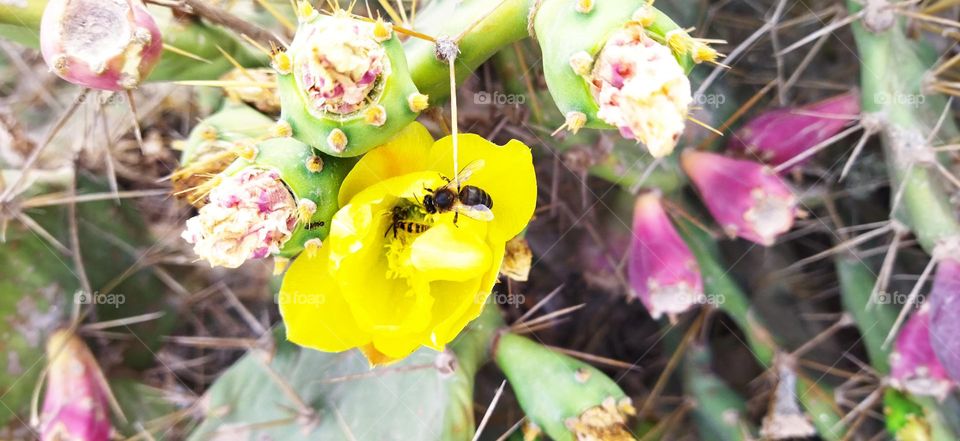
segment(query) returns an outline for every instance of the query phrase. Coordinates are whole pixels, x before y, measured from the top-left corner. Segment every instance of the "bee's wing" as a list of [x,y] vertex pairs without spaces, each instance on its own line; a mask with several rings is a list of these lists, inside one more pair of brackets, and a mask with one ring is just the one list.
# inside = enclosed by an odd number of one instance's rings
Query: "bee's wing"
[[473,173],[484,167],[485,163],[484,159],[477,159],[467,164],[461,169],[457,175],[456,181],[458,181],[462,184],[464,181],[468,180]]
[[490,208],[481,204],[470,206],[462,204],[458,204],[454,207],[459,213],[476,220],[487,222],[494,220],[494,215]]

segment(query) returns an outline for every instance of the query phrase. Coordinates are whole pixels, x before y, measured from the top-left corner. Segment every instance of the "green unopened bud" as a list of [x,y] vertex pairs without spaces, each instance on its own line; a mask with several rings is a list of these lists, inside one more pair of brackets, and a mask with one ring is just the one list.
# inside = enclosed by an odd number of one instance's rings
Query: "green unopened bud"
[[507,333],[500,337],[494,350],[496,363],[505,374],[520,404],[530,421],[538,427],[552,439],[558,441],[623,441],[635,439],[627,428],[627,417],[636,413],[630,400],[613,380],[595,368],[580,361],[554,351],[523,337]]
[[[279,74],[278,87],[282,110],[281,119],[291,124],[295,138],[327,154],[340,157],[350,157],[360,155],[385,142],[414,119],[421,110],[409,105],[406,98],[418,92],[411,78],[401,43],[390,25],[381,21],[372,23],[356,19],[341,11],[329,16],[314,13],[308,4],[299,8],[300,26],[288,51],[274,54],[273,65]],[[376,114],[371,117],[371,107]]]
[[254,144],[257,138],[270,130],[275,121],[244,104],[235,103],[227,105],[219,111],[199,123],[191,132],[188,138],[178,145],[182,151],[180,167],[171,176],[175,195],[185,199],[193,205],[202,206],[204,198],[203,190],[208,180],[225,169],[239,156],[250,160],[256,157],[259,151]]

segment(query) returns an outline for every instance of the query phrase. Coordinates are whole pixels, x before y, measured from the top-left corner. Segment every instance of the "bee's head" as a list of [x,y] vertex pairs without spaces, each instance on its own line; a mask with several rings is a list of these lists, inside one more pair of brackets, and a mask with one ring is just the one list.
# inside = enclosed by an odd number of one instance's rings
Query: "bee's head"
[[434,214],[437,210],[435,204],[435,200],[432,194],[426,194],[423,198],[423,205],[425,209],[428,214]]

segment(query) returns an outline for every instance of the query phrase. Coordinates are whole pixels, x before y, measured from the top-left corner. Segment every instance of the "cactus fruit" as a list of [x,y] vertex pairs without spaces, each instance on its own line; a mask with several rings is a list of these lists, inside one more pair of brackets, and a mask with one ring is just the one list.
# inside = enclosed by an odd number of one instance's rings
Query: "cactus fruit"
[[219,175],[202,185],[209,190],[209,203],[202,207],[198,215],[188,220],[183,236],[188,242],[192,243],[197,254],[214,266],[237,267],[247,260],[272,255],[291,257],[326,237],[329,232],[331,218],[338,208],[337,200],[340,184],[355,161],[325,157],[308,146],[292,138],[272,138],[250,146],[249,155],[239,157]]
[[689,150],[685,150],[681,157],[682,167],[700,193],[705,204],[715,219],[730,237],[736,236],[766,246],[772,245],[777,237],[790,229],[797,214],[797,199],[784,181],[762,164],[752,161],[732,159],[718,154]]
[[552,439],[559,441],[587,440],[594,441],[618,441],[635,439],[627,428],[627,417],[635,413],[631,401],[616,383],[596,368],[550,349],[521,336],[505,333],[495,342],[494,355],[496,363],[505,374],[527,417]]
[[422,108],[408,104],[409,100],[416,100],[420,95],[413,83],[399,39],[389,25],[380,21],[372,23],[353,18],[340,9],[331,15],[320,14],[305,1],[298,10],[300,25],[289,49],[273,54],[273,65],[279,75],[278,89],[282,111],[281,119],[289,123],[293,129],[293,137],[330,155],[340,157],[358,156],[383,143],[415,119]]
[[52,0],[47,5],[42,18],[40,38],[43,57],[50,69],[61,78],[75,84],[99,90],[118,91],[136,88],[150,73],[160,57],[163,45],[159,28],[141,0]]
[[[728,149],[750,155],[751,159],[758,159],[769,165],[780,165],[836,135],[853,121],[860,113],[860,98],[858,92],[849,92],[800,107],[777,109],[765,112],[748,122],[731,137],[728,143]],[[801,165],[807,161],[801,161],[784,170]]]
[[46,349],[48,362],[47,384],[40,421],[40,440],[45,441],[75,440],[94,441],[109,441],[112,431],[109,387],[96,360],[81,338],[69,330],[59,330],[49,337]]
[[692,98],[689,81],[686,76],[696,61],[692,55],[704,53],[699,48],[706,45],[695,40],[663,13],[650,5],[632,1],[604,2],[579,10],[566,1],[545,0],[534,11],[533,25],[543,53],[545,78],[549,89],[561,113],[568,116],[565,126],[575,133],[581,126],[596,128],[617,127],[623,136],[644,143],[653,156],[661,157],[671,153],[683,129]]
[[633,289],[653,318],[658,319],[665,313],[672,318],[705,301],[701,276],[697,262],[689,248],[677,232],[663,207],[659,191],[651,191],[640,195],[635,202],[631,246],[629,257],[629,279]]

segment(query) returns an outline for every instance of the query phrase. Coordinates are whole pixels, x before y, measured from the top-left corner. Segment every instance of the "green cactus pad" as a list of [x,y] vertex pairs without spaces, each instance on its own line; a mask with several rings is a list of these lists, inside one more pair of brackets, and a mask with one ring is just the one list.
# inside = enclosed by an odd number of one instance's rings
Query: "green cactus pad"
[[210,133],[215,133],[216,141],[223,141],[227,143],[234,143],[261,137],[268,133],[275,122],[265,115],[244,104],[228,102],[217,112],[198,123],[185,141],[181,157],[181,165],[184,167],[189,165],[202,155],[209,152],[209,141],[206,137]]
[[[258,354],[248,354],[219,377],[206,393],[208,416],[189,436],[188,441],[208,440],[220,433],[228,433],[236,439],[267,439],[293,441],[305,440],[468,441],[473,439],[476,422],[474,418],[473,395],[475,373],[486,360],[488,346],[494,332],[502,323],[497,308],[488,308],[450,346],[446,354],[423,348],[395,365],[371,369],[361,352],[326,353],[299,347],[286,341],[281,332],[276,335],[277,348],[269,362],[257,360]],[[301,410],[275,378],[282,378],[286,386],[306,405],[316,418],[292,418]],[[267,362],[274,373],[267,371]]]
[[[309,109],[304,93],[297,84],[295,68],[289,73],[279,75],[278,88],[281,104],[281,119],[291,124],[295,138],[329,155],[340,157],[352,157],[364,154],[371,149],[384,143],[415,119],[419,113],[410,109],[407,99],[418,91],[412,80],[402,46],[395,32],[383,43],[390,69],[377,80],[381,83],[372,92],[373,98],[366,106],[380,105],[386,110],[386,121],[380,126],[371,125],[365,121],[363,109],[345,115],[327,114],[318,115],[315,111]],[[311,22],[302,24],[288,51],[293,66],[297,66],[298,48],[306,44],[307,31],[314,27],[321,27],[334,17],[319,15]],[[328,144],[328,138],[335,129],[341,130],[348,140],[342,152]]]
[[[348,158],[344,159],[329,157],[292,138],[273,138],[256,144],[257,153],[253,160],[239,158],[224,171],[224,176],[232,176],[249,167],[255,167],[276,170],[293,195],[297,202],[305,198],[314,202],[318,208],[308,222],[298,221],[291,237],[281,249],[280,255],[284,257],[293,257],[304,249],[304,243],[311,239],[325,239],[329,233],[331,219],[339,207],[337,199],[341,183],[356,161]],[[317,161],[313,158],[319,158],[320,170],[315,172],[308,169],[308,161]]]
[[574,441],[574,434],[564,425],[569,418],[576,418],[588,409],[599,406],[606,400],[612,398],[618,401],[626,396],[616,383],[596,368],[520,336],[508,333],[501,336],[496,346],[494,357],[497,364],[505,374],[522,408],[530,420],[536,424],[552,439],[559,441]]
[[[588,82],[571,68],[570,59],[575,54],[585,52],[595,59],[604,46],[609,36],[630,21],[634,12],[647,3],[636,0],[597,1],[589,13],[576,12],[573,1],[545,0],[536,12],[534,20],[534,29],[542,51],[544,74],[548,88],[562,114],[580,112],[587,116],[585,127],[608,129],[614,127],[597,117],[599,107],[594,98]],[[651,7],[655,14],[654,23],[646,28],[649,33],[662,39],[668,31],[682,29],[661,11]],[[689,53],[676,59],[688,74],[695,64]]]

